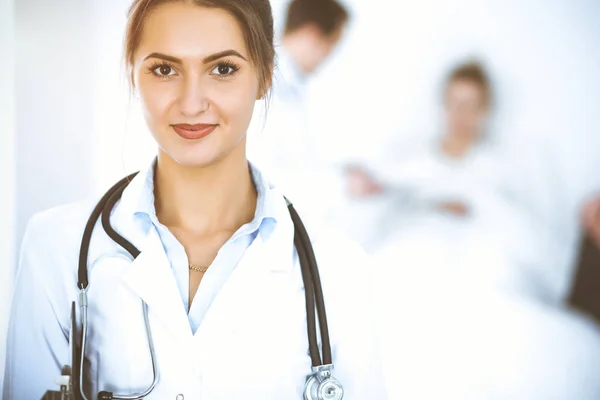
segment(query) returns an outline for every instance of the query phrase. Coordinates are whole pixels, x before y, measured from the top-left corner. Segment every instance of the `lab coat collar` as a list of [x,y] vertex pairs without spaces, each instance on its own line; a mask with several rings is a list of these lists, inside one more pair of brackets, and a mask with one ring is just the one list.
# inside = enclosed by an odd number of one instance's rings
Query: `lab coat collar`
[[[124,236],[140,249],[144,244],[154,225],[158,224],[155,213],[153,188],[154,184],[153,178],[155,161],[149,167],[136,175],[124,192],[119,203],[113,212],[112,220],[118,232],[122,232]],[[268,182],[268,178],[250,162],[251,173],[258,193],[255,217],[249,229],[253,231],[258,228],[258,238],[265,242],[274,241],[276,248],[282,248],[286,246],[293,246],[293,239],[294,229],[283,193],[276,187]],[[289,259],[272,265],[274,270],[281,270],[291,267]],[[148,218],[140,218],[141,214]]]
[[[141,254],[123,269],[122,280],[148,305],[151,318],[156,317],[177,340],[186,341],[191,340],[194,335],[190,327],[185,308],[167,256],[156,228],[151,226],[145,240],[140,248]],[[223,292],[218,295],[211,309],[215,307],[233,307],[233,302],[221,300],[232,287],[237,287],[236,296],[241,302],[245,298],[251,298],[250,294],[257,289],[252,282],[262,282],[271,273],[277,273],[280,277],[292,271],[296,264],[293,242],[294,229],[284,196],[275,188],[271,188],[272,200],[272,209],[276,214],[278,222],[267,239],[263,234],[257,236],[242,259],[236,273],[229,279],[231,282],[223,288]],[[216,312],[209,310],[208,316]],[[236,313],[230,310],[232,316]]]
[[282,192],[277,187],[270,187],[270,205],[277,219],[277,223],[274,227],[272,234],[268,236],[260,234],[256,239],[260,240],[267,250],[264,254],[266,259],[269,261],[264,264],[272,271],[288,272],[291,271],[294,265],[293,259],[294,253],[294,226],[289,213],[287,202]]
[[122,274],[122,280],[148,305],[150,316],[154,316],[163,323],[166,328],[176,337],[181,340],[188,340],[192,338],[192,333],[187,316],[187,311],[181,299],[178,287],[158,232],[152,227],[149,232],[140,254],[133,262],[126,266]]
[[[158,225],[154,202],[154,178],[156,163],[156,158],[146,169],[139,172],[123,193],[119,206],[120,213],[130,216],[135,216],[149,219],[153,224]],[[259,230],[259,234],[266,238],[270,236],[277,221],[277,210],[276,203],[280,200],[274,197],[278,195],[273,192],[272,187],[266,178],[258,168],[249,162],[249,165],[253,181],[257,191],[257,204],[253,221],[245,232]]]

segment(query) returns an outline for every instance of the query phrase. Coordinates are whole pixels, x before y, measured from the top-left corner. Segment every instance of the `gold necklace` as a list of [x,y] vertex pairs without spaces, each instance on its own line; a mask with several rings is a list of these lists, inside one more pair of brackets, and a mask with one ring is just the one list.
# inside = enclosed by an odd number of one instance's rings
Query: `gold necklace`
[[189,269],[199,272],[204,273],[208,270],[208,267],[199,267],[192,264],[187,264],[189,265]]

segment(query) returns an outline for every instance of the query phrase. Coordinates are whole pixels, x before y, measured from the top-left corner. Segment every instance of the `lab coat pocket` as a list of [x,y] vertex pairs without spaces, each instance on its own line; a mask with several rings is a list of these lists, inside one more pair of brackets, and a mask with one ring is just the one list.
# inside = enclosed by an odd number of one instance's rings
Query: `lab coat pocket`
[[[205,319],[204,332],[200,339],[205,361],[211,360],[211,364],[205,364],[203,375],[206,384],[204,394],[209,398],[218,392],[218,386],[212,387],[211,383],[222,381],[224,370],[228,379],[236,383],[227,397],[214,397],[218,399],[255,398],[259,399],[296,398],[295,393],[301,393],[306,376],[310,371],[310,361],[308,350],[303,289],[300,282],[293,282],[288,273],[273,272],[265,274],[255,275],[251,281],[247,281],[248,275],[238,274],[239,281],[245,289],[241,289],[236,282],[231,282],[236,290],[224,290],[217,321],[217,313],[212,314],[212,319]],[[223,306],[226,301],[227,307]]]
[[248,360],[252,360],[254,368],[258,370],[268,371],[274,381],[287,382],[297,381],[310,371],[310,360],[308,356],[308,347],[303,287],[289,275],[283,276],[279,273],[273,273],[263,280],[264,287],[263,292],[249,303],[240,324],[234,334],[234,341],[240,351],[252,352]]

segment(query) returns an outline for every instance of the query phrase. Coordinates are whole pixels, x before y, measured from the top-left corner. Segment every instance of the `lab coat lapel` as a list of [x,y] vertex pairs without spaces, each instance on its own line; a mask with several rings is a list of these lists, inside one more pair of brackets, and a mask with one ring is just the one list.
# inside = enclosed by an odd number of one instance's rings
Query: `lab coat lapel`
[[180,294],[168,259],[156,229],[152,227],[149,232],[143,249],[140,254],[124,271],[123,278],[127,285],[148,305],[150,318],[154,316],[175,336],[180,339],[189,339],[192,335],[184,304],[181,300]]
[[247,250],[233,273],[213,302],[204,319],[203,323],[196,336],[201,337],[217,332],[221,334],[234,333],[242,329],[245,325],[252,324],[252,319],[256,317],[257,310],[264,312],[266,307],[271,302],[277,301],[277,291],[287,286],[282,283],[289,279],[290,273],[294,266],[293,227],[289,214],[284,214],[278,220],[277,226],[268,238],[264,238],[262,234],[258,235]]

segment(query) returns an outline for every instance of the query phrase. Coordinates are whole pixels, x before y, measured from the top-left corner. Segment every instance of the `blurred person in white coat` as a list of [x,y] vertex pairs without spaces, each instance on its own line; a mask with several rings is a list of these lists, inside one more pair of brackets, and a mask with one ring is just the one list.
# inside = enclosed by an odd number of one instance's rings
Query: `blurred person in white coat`
[[276,68],[271,95],[261,106],[256,109],[248,135],[248,158],[266,171],[274,182],[285,191],[298,208],[306,217],[320,220],[329,213],[329,205],[338,203],[331,197],[341,193],[336,189],[341,183],[336,170],[329,165],[327,160],[319,156],[319,139],[309,128],[307,106],[307,85],[311,75],[315,74],[332,53],[340,41],[349,19],[349,11],[336,0],[292,0],[287,8],[283,36],[277,48]]

